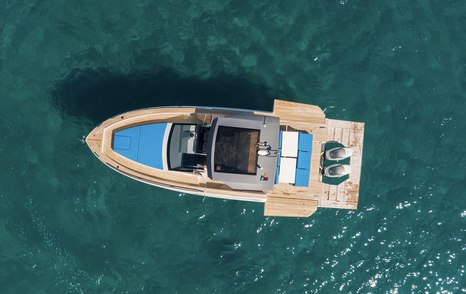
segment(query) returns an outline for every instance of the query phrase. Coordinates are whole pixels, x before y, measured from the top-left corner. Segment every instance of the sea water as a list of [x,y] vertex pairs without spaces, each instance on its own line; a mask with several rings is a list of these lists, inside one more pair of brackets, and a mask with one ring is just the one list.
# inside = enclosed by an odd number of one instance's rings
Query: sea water
[[[346,0],[316,1],[179,1],[118,1],[0,0],[0,293],[353,293],[466,292],[466,170],[466,1],[380,1]],[[359,206],[357,211],[320,209],[309,218],[263,217],[263,204],[220,200],[181,194],[142,184],[112,171],[97,160],[80,139],[100,122],[116,114],[141,107],[171,105],[202,105],[272,110],[273,98],[320,105],[329,118],[366,122]]]

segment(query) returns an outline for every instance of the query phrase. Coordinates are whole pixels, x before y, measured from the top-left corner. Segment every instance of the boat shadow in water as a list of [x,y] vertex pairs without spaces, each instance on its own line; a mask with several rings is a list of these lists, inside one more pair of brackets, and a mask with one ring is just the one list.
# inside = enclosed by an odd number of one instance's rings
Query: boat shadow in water
[[205,78],[194,76],[187,76],[170,69],[162,68],[150,73],[146,72],[122,73],[114,72],[104,69],[76,69],[71,71],[55,84],[51,94],[52,104],[58,108],[65,117],[69,115],[89,119],[96,124],[117,114],[132,110],[149,107],[186,105],[187,106],[205,106],[228,107],[272,111],[274,95],[279,95],[266,87],[263,82],[245,75],[231,75],[223,73],[211,77]]

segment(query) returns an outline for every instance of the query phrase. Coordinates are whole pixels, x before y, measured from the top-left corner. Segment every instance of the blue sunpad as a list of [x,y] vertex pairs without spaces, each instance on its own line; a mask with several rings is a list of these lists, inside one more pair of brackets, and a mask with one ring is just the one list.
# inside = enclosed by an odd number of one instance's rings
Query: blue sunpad
[[310,168],[311,164],[312,144],[313,135],[301,132],[299,133],[298,150],[298,155],[296,173],[295,185],[300,186],[309,187]]
[[162,152],[163,139],[167,123],[157,123],[155,124],[147,124],[139,126],[127,128],[119,131],[114,134],[113,148],[115,152],[129,159],[154,168],[163,169]]

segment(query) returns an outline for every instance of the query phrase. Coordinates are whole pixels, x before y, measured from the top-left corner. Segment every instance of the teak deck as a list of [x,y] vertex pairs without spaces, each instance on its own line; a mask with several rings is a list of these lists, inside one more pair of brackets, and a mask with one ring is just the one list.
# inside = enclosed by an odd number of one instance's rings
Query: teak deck
[[[221,182],[214,181],[207,177],[206,173],[197,174],[153,169],[134,162],[118,154],[112,150],[112,136],[115,131],[127,127],[150,122],[175,122],[180,120],[196,123],[209,123],[212,119],[212,115],[218,113],[224,114],[236,113],[235,110],[187,107],[159,108],[143,109],[122,114],[107,120],[93,130],[86,138],[86,142],[95,155],[108,166],[121,173],[136,180],[149,184],[191,194],[229,199],[261,202],[265,202],[264,215],[269,216],[280,216],[307,217],[314,213],[318,207],[356,209],[358,204],[363,145],[364,123],[327,119],[323,111],[316,106],[279,100],[275,100],[273,113],[257,111],[253,112],[262,115],[272,115],[280,118],[280,125],[283,130],[298,130],[313,133],[313,147],[311,157],[311,167],[309,187],[298,187],[293,185],[280,183],[275,185],[273,191],[243,191],[233,190]],[[351,172],[349,179],[337,186],[322,183],[321,166],[324,144],[330,141],[335,141],[353,149],[353,154],[350,162]]]

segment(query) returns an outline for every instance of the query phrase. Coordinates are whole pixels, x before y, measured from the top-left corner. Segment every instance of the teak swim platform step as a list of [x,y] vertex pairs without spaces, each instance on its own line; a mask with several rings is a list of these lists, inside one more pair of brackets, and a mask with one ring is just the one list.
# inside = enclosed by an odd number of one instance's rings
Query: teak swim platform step
[[[133,179],[159,187],[190,194],[236,200],[264,202],[264,216],[309,217],[320,207],[348,209],[357,209],[359,195],[364,129],[364,123],[327,119],[324,112],[317,106],[280,100],[275,100],[273,112],[209,107],[158,107],[127,112],[106,120],[94,129],[86,138],[86,143],[97,158],[114,170]],[[323,172],[326,165],[341,163],[329,161],[324,155],[329,146],[343,146],[351,149],[351,157],[342,162],[350,172],[347,176],[332,180]]]

